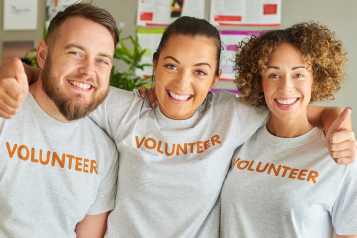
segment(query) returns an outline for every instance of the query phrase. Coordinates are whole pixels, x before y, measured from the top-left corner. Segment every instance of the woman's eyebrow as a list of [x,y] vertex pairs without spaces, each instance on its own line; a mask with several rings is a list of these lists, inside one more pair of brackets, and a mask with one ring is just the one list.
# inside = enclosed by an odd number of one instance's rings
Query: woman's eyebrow
[[270,69],[268,68],[272,68],[280,70],[280,68],[276,66],[269,66],[266,68]]
[[197,66],[206,65],[211,68],[210,64],[205,62],[201,62],[203,63],[198,63],[193,66]]
[[295,66],[297,67],[293,67],[292,70],[299,69],[297,68],[302,68],[306,69],[306,67],[302,66]]
[[180,64],[180,61],[175,58],[171,56],[168,56],[163,59],[169,58]]
[[[292,70],[297,70],[295,69],[301,68],[306,69],[306,67],[302,66],[295,66],[297,67],[293,67]],[[266,68],[270,69],[268,68],[272,68],[280,70],[280,68],[276,66],[269,66]]]

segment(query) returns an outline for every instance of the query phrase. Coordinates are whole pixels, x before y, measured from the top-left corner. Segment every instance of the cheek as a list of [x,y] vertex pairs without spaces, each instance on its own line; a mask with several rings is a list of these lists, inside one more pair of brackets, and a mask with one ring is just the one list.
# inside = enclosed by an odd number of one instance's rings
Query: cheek
[[166,87],[169,82],[169,80],[163,80],[168,77],[163,76],[160,72],[156,72],[155,75],[155,79],[154,83],[155,91],[157,97],[159,101],[164,98],[167,93],[166,91]]
[[[266,99],[270,98],[270,97],[273,93],[275,91],[275,87],[277,87],[272,83],[268,81],[270,80],[262,79],[262,86],[264,95]],[[268,101],[267,99],[266,101]]]
[[105,72],[99,75],[98,76],[98,80],[99,84],[104,85],[109,85],[110,83],[110,72],[105,71]]

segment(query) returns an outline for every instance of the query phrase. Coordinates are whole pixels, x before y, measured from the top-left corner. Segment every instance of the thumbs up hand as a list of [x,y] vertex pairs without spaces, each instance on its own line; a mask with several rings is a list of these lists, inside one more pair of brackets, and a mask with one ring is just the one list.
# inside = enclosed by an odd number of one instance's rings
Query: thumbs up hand
[[19,58],[15,58],[13,62],[12,68],[6,68],[7,72],[0,71],[0,117],[7,119],[9,119],[16,115],[20,107],[22,102],[26,97],[29,90],[28,82],[27,77],[25,73],[23,64]]
[[357,148],[356,150],[357,143],[354,132],[351,130],[344,128],[345,123],[349,122],[352,109],[348,107],[342,112],[338,118],[334,121],[326,135],[326,141],[329,151],[330,156],[334,159],[337,164],[352,164],[356,159]]

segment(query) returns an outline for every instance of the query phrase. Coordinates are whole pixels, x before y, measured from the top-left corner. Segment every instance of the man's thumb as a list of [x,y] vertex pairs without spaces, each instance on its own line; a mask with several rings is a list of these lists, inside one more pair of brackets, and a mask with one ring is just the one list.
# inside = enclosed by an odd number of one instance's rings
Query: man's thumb
[[332,129],[336,131],[340,130],[343,126],[345,122],[349,119],[352,111],[352,108],[350,107],[346,107],[348,108],[345,108],[333,124],[332,124],[330,129]]
[[19,84],[22,89],[27,91],[28,85],[27,75],[25,73],[24,67],[20,59],[19,58],[15,58],[13,64],[15,72],[15,76]]

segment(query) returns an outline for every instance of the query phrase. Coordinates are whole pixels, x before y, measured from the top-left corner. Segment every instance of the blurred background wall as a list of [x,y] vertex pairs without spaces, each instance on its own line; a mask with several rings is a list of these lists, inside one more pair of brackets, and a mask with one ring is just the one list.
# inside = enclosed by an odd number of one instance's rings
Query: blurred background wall
[[[288,27],[295,23],[313,20],[325,24],[336,33],[337,37],[342,41],[348,53],[349,64],[347,68],[349,79],[348,86],[342,90],[334,101],[318,104],[321,105],[330,105],[344,107],[350,106],[354,109],[352,113],[352,118],[355,134],[357,131],[357,94],[355,91],[357,87],[357,15],[355,12],[357,8],[357,0],[282,0],[281,28]],[[136,26],[137,0],[94,0],[93,3],[98,6],[107,9],[111,12],[118,23],[118,26],[122,25],[122,37],[130,35],[134,36],[138,27]],[[0,59],[2,59],[3,49],[3,41],[30,40],[35,41],[35,47],[41,39],[43,27],[45,23],[46,13],[46,0],[38,0],[38,25],[36,30],[18,31],[3,31],[3,14],[4,0],[0,0]],[[231,26],[227,27],[218,27],[218,29],[241,30],[262,30],[271,29],[271,27],[238,27]],[[226,88],[234,88],[233,82],[224,82],[222,81],[217,83],[217,87]],[[209,20],[209,12],[210,0],[206,0],[205,20]],[[118,60],[113,64],[120,69],[124,67]]]

